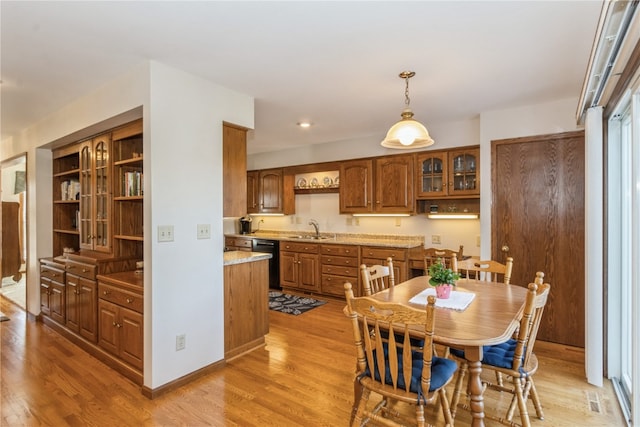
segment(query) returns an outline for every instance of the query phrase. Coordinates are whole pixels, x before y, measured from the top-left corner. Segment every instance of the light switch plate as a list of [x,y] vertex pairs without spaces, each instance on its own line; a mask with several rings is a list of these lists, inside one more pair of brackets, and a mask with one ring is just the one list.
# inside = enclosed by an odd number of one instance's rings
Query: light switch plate
[[441,236],[439,235],[432,235],[432,244],[441,244]]
[[197,227],[197,239],[210,239],[211,235],[210,234],[210,224],[198,224]]
[[158,242],[170,242],[174,240],[174,229],[172,225],[165,225],[163,226],[158,226]]

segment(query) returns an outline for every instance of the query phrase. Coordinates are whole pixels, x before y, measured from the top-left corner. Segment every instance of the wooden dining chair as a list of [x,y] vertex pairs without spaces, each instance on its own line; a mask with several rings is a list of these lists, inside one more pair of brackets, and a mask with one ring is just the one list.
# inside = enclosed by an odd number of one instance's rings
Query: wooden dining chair
[[[501,344],[483,347],[482,371],[491,370],[506,376],[512,380],[510,386],[491,383],[487,381],[483,381],[486,390],[492,389],[501,392],[508,392],[513,395],[510,405],[505,416],[497,416],[485,412],[485,416],[507,425],[514,425],[512,419],[517,405],[519,412],[522,426],[527,427],[531,426],[527,406],[528,398],[532,400],[538,419],[544,419],[541,402],[534,383],[533,378],[538,368],[538,359],[533,352],[538,330],[551,287],[549,283],[543,283],[544,276],[543,272],[537,272],[535,282],[529,284],[525,306],[516,337]],[[451,404],[453,417],[456,414],[464,377],[468,369],[464,352],[456,349],[451,349],[451,355],[460,361],[460,366],[454,389]],[[463,405],[465,409],[469,406]]]
[[423,252],[424,264],[424,269],[425,275],[428,275],[428,270],[431,265],[440,262],[441,259],[446,268],[451,268],[454,272],[458,272],[457,261],[462,259],[463,246],[461,244],[458,252],[450,249],[430,248],[425,248]]
[[464,278],[482,281],[492,281],[496,282],[500,281],[506,284],[510,283],[513,266],[513,257],[508,257],[505,264],[492,260],[482,260],[467,264],[464,269],[462,267],[459,271]]
[[[366,296],[355,297],[350,282],[344,284],[347,305],[343,311],[351,321],[356,349],[357,368],[354,383],[354,401],[352,413],[351,426],[361,426],[371,421],[389,426],[404,425],[407,421],[391,407],[390,402],[402,402],[415,406],[415,420],[411,423],[420,426],[425,426],[424,406],[439,401],[446,424],[453,426],[453,420],[444,387],[453,379],[458,364],[453,360],[434,357],[432,349],[435,324],[435,297],[430,296],[425,309],[418,309],[403,304],[384,302]],[[410,329],[413,337],[419,337],[424,343],[424,351],[411,346]],[[368,404],[372,392],[382,395],[382,401],[375,404]],[[372,337],[367,331],[372,328],[376,331]],[[381,334],[381,329],[389,330],[388,334]]]
[[391,257],[387,257],[387,266],[379,265],[374,265],[367,267],[364,263],[360,267],[363,291],[363,295],[368,296],[394,286],[395,282],[394,273],[393,262]]

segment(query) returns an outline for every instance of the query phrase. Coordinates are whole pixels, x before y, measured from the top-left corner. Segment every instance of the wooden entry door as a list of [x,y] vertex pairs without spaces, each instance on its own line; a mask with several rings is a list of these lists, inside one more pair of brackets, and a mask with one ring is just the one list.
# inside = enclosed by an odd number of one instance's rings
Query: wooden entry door
[[584,131],[492,141],[492,259],[503,260],[507,255],[515,258],[511,283],[526,286],[534,279],[536,271],[544,271],[545,281],[551,284],[551,293],[541,322],[538,339],[584,348],[585,322],[584,255]]

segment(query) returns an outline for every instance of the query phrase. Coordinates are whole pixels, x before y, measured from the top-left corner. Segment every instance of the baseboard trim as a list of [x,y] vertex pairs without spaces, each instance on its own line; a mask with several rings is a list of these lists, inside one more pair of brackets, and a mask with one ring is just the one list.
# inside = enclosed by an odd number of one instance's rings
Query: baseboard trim
[[154,389],[151,389],[145,386],[142,387],[142,394],[149,399],[153,399],[183,386],[188,383],[192,382],[213,372],[223,368],[226,364],[226,360],[221,360],[192,372]]

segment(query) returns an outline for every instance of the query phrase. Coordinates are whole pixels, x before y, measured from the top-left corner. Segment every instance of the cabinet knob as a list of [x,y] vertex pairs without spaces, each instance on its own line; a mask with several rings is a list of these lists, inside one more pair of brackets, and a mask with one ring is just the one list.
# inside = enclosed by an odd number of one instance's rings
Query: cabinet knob
[[126,302],[130,304],[133,302],[133,299],[129,298],[126,298]]
[[329,282],[331,281],[331,278],[329,277],[325,279]]
[[56,277],[58,275],[56,273],[52,273],[52,277]]
[[333,260],[329,258],[328,257],[327,261],[330,262]]
[[88,272],[88,270],[83,268],[82,271],[84,273]]
[[112,322],[112,326],[116,326],[118,324],[116,322]]
[[105,295],[105,296],[110,294],[111,292],[106,290],[104,292],[103,290],[103,295]]
[[119,328],[121,328],[123,326],[121,325],[122,324],[116,323],[116,327]]
[[350,261],[348,260],[344,262],[346,263],[344,264],[350,264]]

